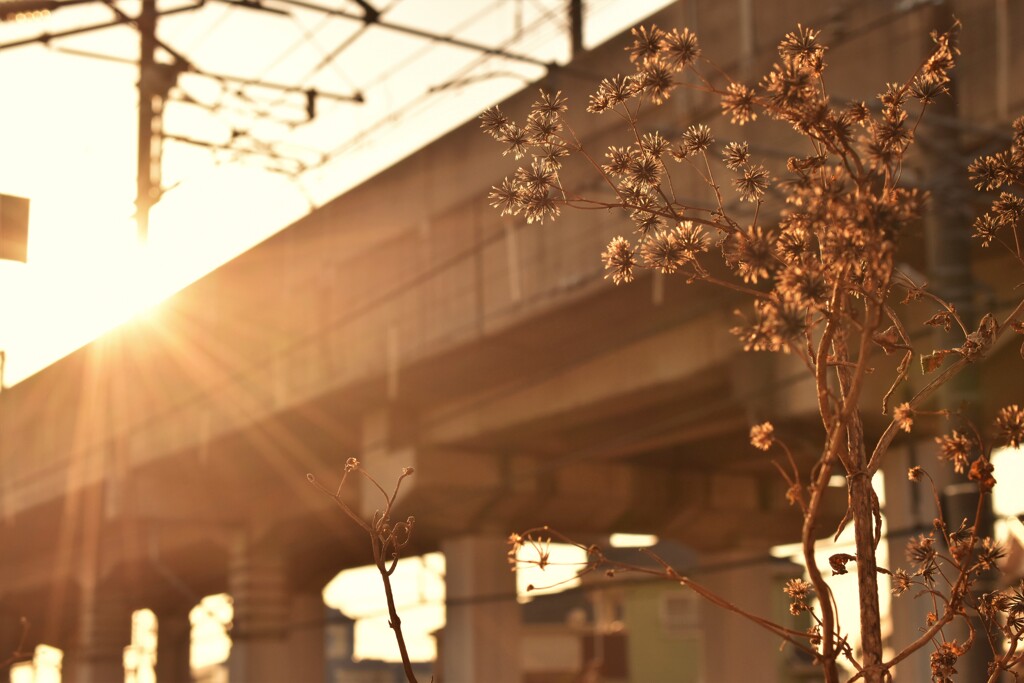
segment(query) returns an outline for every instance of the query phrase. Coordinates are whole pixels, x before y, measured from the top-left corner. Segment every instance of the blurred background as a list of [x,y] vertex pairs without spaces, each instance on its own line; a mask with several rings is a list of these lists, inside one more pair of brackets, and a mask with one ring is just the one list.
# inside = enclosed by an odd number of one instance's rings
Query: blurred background
[[[306,480],[309,473],[333,491],[347,457],[358,457],[386,489],[405,465],[417,468],[399,498],[396,516],[416,515],[416,535],[393,580],[419,680],[453,683],[730,683],[756,679],[767,683],[815,680],[810,664],[772,639],[667,584],[576,576],[583,550],[553,542],[549,570],[509,572],[505,539],[511,531],[550,523],[584,543],[601,542],[619,559],[642,562],[644,546],[750,610],[789,620],[782,583],[804,571],[793,559],[800,526],[768,461],[746,445],[748,426],[770,418],[809,463],[820,423],[793,359],[743,355],[729,333],[736,299],[649,273],[618,289],[605,280],[599,253],[629,222],[608,212],[581,212],[538,227],[489,208],[486,193],[516,166],[474,121],[494,103],[521,120],[540,87],[569,95],[573,128],[598,158],[607,144],[627,144],[621,122],[584,113],[587,96],[605,76],[627,71],[628,28],[642,21],[695,29],[707,56],[742,80],[753,82],[771,65],[777,40],[799,22],[824,29],[835,98],[874,101],[876,90],[913,72],[929,47],[928,32],[955,13],[965,24],[956,107],[936,115],[937,143],[907,164],[905,179],[928,190],[967,182],[936,176],[937,158],[956,168],[1008,142],[1008,122],[1023,111],[1024,6],[1011,0],[914,1],[592,0],[283,0],[156,1],[0,0],[0,246],[11,249],[0,262],[0,659],[23,644],[11,681],[332,681],[386,683],[404,680],[366,536]],[[878,486],[895,564],[908,537],[931,528],[930,498],[906,486],[906,465],[932,462],[936,445],[926,429],[898,445]],[[1024,574],[1020,452],[996,457],[995,529],[1011,548],[1006,571]],[[1006,346],[977,377],[976,399],[988,413],[1021,397],[1018,349]],[[968,244],[961,252],[972,299],[1003,311],[1011,269]],[[671,137],[716,115],[718,102],[693,88],[682,88],[645,123]],[[781,170],[795,138],[763,122],[745,129],[714,121],[718,142],[749,138],[754,154]],[[924,606],[906,601],[887,610],[886,636],[894,646],[915,634]],[[367,517],[382,504],[371,484],[348,482],[343,499]],[[926,659],[905,664],[900,680],[928,680]],[[846,483],[837,480],[828,519],[839,522]],[[951,479],[940,483],[948,504],[969,506]],[[906,266],[935,273],[915,241]],[[944,229],[932,217],[915,236],[922,246]],[[850,576],[833,578],[835,589],[856,609]],[[597,183],[573,166],[566,173],[591,192]],[[682,180],[676,190],[700,200],[701,184]]]

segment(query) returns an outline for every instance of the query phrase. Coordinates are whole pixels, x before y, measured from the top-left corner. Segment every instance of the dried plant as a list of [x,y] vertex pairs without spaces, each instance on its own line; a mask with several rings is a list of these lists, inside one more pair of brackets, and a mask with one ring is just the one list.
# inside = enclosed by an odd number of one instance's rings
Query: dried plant
[[[401,619],[396,606],[391,579],[396,569],[403,550],[411,540],[416,518],[410,516],[404,521],[395,522],[390,517],[403,480],[415,473],[412,467],[405,467],[396,482],[393,492],[389,495],[375,478],[370,475],[356,458],[348,458],[343,474],[335,491],[331,491],[320,483],[313,474],[307,474],[308,481],[323,493],[332,499],[338,507],[368,535],[373,555],[374,564],[378,570],[383,584],[389,615],[389,625],[395,636],[402,661],[404,673],[409,683],[417,683],[402,630]],[[343,487],[351,473],[359,474],[380,493],[384,507],[376,510],[370,520],[366,520],[354,511],[342,498]]]
[[[495,107],[481,115],[482,127],[515,159],[529,161],[490,193],[501,215],[523,215],[529,223],[556,219],[563,208],[621,211],[633,233],[613,238],[601,256],[615,285],[630,283],[641,267],[683,277],[689,282],[726,288],[750,299],[743,321],[732,330],[745,351],[783,353],[798,357],[813,378],[824,437],[821,450],[810,467],[801,467],[769,422],[752,427],[749,440],[756,449],[784,454],[775,466],[787,485],[786,499],[802,513],[802,553],[809,579],[795,578],[786,585],[792,614],[811,615],[811,630],[792,629],[742,610],[667,566],[645,569],[613,563],[594,546],[582,546],[588,553],[587,569],[646,571],[682,584],[718,606],[749,619],[814,657],[828,683],[840,681],[840,660],[855,671],[849,681],[889,682],[894,666],[920,648],[930,648],[933,681],[953,681],[957,662],[971,646],[991,649],[990,682],[1019,665],[1024,619],[1024,587],[976,596],[980,576],[993,569],[1003,550],[983,532],[982,513],[994,484],[991,448],[1024,442],[1024,411],[1015,405],[1002,408],[989,435],[971,423],[938,438],[940,459],[977,486],[980,501],[972,522],[946,524],[936,497],[935,530],[910,542],[907,569],[878,567],[875,554],[881,538],[881,511],[871,483],[897,435],[913,431],[916,416],[956,414],[925,403],[957,374],[984,358],[1003,334],[1024,332],[1024,300],[1002,319],[988,312],[974,328],[951,303],[896,265],[905,232],[920,222],[927,196],[904,182],[902,171],[928,106],[949,94],[950,73],[956,62],[958,26],[932,34],[933,49],[904,83],[886,85],[875,108],[863,102],[835,103],[824,80],[826,47],[815,30],[798,25],[778,46],[779,60],[755,87],[731,79],[704,57],[694,32],[638,27],[628,54],[635,71],[603,80],[589,100],[587,112],[621,119],[627,140],[598,155],[587,149],[568,121],[566,98],[543,91],[522,126]],[[717,95],[723,116],[739,126],[761,118],[787,125],[807,143],[810,154],[789,157],[785,169],[770,169],[754,158],[746,141],[717,142],[708,124],[693,124],[676,140],[641,126],[641,113],[666,101],[679,86]],[[1010,149],[975,161],[968,171],[979,190],[1001,192],[972,228],[983,247],[1002,247],[1019,265],[1024,265],[1019,235],[1024,219],[1024,119],[1016,120]],[[860,594],[859,651],[850,646],[851,636],[840,628],[835,599],[815,559],[824,497],[833,474],[846,477],[849,508],[835,535],[852,521],[857,550],[830,558],[831,572],[841,575],[854,562]],[[935,605],[919,638],[888,659],[883,656],[877,574],[891,574],[895,593],[924,595]],[[866,375],[878,369],[879,350],[900,359],[890,386],[879,399],[889,424],[872,444],[867,441],[863,411]],[[923,304],[930,308],[927,324],[958,336],[949,347],[923,353],[910,332]],[[604,194],[579,194],[563,176],[563,165],[569,156],[581,157],[600,179]],[[511,535],[512,562],[521,546],[569,539],[546,527]],[[707,204],[684,202],[676,192],[678,172],[692,174],[707,190]],[[916,356],[929,380],[907,401],[891,406],[897,388],[909,379]],[[960,621],[967,636],[953,639],[947,626]],[[909,472],[912,481],[931,480],[921,468]]]
[[18,644],[8,657],[0,661],[0,673],[7,673],[12,666],[21,662],[28,661],[32,659],[34,653],[26,649],[28,641],[28,636],[30,625],[29,620],[25,617],[21,617],[20,622],[21,634]]

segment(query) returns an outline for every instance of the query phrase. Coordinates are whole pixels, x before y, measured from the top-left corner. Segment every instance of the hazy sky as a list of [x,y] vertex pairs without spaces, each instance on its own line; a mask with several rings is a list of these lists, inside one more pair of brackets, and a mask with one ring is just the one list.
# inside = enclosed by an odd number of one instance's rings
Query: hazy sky
[[[151,214],[149,243],[139,246],[134,221],[137,119],[138,35],[127,26],[0,51],[0,192],[32,199],[28,265],[0,261],[0,349],[6,350],[8,387],[163,298],[343,192],[544,75],[545,68],[424,40],[268,0],[264,4],[288,11],[288,16],[229,7],[213,1],[197,11],[161,18],[157,36],[204,71],[340,94],[362,93],[365,104],[318,99],[316,119],[303,124],[305,97],[266,89],[226,87],[215,79],[183,73],[164,114],[166,133],[216,143],[230,142],[234,130],[247,133],[249,147],[269,144],[284,160],[299,159],[312,167],[296,177],[267,171],[265,158],[211,150],[168,140],[164,145],[163,182],[167,192]],[[387,21],[446,34],[550,62],[568,59],[567,0],[376,0]],[[432,658],[434,642],[425,634],[443,625],[443,555],[403,562],[406,578],[398,587],[413,656]],[[378,579],[355,570],[339,577],[326,594],[329,602],[357,618],[357,656],[395,658],[393,641],[380,607]],[[585,44],[593,46],[668,4],[672,0],[585,0]],[[0,24],[0,46],[29,37],[112,20],[112,11],[99,2],[64,8],[41,20]],[[203,657],[215,660],[226,654],[209,622],[203,632],[212,633]],[[358,13],[352,0],[323,0],[322,4]],[[116,3],[130,17],[139,14],[139,1]],[[160,10],[188,5],[188,0],[160,0]],[[552,578],[523,576],[521,581],[542,584]],[[338,46],[351,41],[338,58],[329,59]],[[214,599],[203,614],[225,606]],[[110,56],[100,60],[71,52]],[[370,596],[365,603],[345,597]]]
[[[150,243],[143,248],[135,242],[134,209],[138,73],[131,64],[72,55],[62,49],[97,53],[131,61],[138,56],[138,37],[126,26],[0,52],[0,192],[32,198],[30,264],[0,263],[0,347],[8,353],[7,384],[14,383],[169,294],[431,140],[544,74],[543,68],[407,37],[289,6],[277,0],[266,0],[266,5],[289,10],[289,16],[244,10],[213,2],[196,11],[161,19],[158,36],[206,71],[318,89],[337,94],[361,92],[367,100],[363,105],[321,99],[315,121],[293,127],[281,121],[303,119],[304,98],[251,87],[239,93],[203,76],[184,74],[164,117],[167,133],[220,143],[231,140],[232,130],[249,131],[251,139],[272,143],[283,157],[303,160],[315,167],[296,178],[267,171],[262,160],[167,141],[164,151],[164,185],[170,189],[152,213]],[[548,60],[564,61],[568,55],[564,0],[377,0],[388,21],[432,30]],[[399,589],[411,647],[418,657],[430,658],[434,644],[425,634],[443,624],[443,557],[437,554],[404,562]],[[378,578],[355,569],[342,575],[328,590],[327,601],[360,618],[358,656],[395,658],[394,644],[381,611]],[[590,46],[666,5],[671,0],[588,0],[585,37]],[[98,2],[61,10],[43,21],[0,24],[0,46],[21,38],[111,20],[111,11]],[[351,0],[322,0],[324,5],[359,11]],[[124,13],[136,15],[139,2],[118,2]],[[326,60],[339,45],[355,40],[336,60]],[[186,5],[189,0],[161,0],[161,9]],[[1017,501],[1000,501],[1004,512],[1020,511]],[[211,658],[224,655],[211,640]],[[554,581],[523,576],[522,583]],[[1004,479],[1022,479],[1018,468]]]
[[[0,349],[7,350],[7,384],[11,385],[282,228],[318,206],[543,75],[544,68],[413,37],[269,0],[265,4],[288,11],[287,16],[210,3],[199,10],[160,18],[157,36],[203,71],[347,95],[361,92],[365,104],[318,99],[316,119],[305,123],[305,95],[250,87],[241,89],[201,75],[182,74],[164,115],[166,133],[221,144],[242,133],[238,141],[249,148],[272,149],[281,157],[269,163],[288,166],[299,159],[311,168],[295,177],[267,171],[268,159],[166,141],[162,176],[167,192],[152,213],[150,243],[141,249],[135,241],[134,212],[137,120],[138,36],[128,25],[39,44],[0,50],[0,192],[31,198],[29,265],[0,262]],[[565,0],[377,0],[387,22],[430,30],[549,61],[564,61],[568,55]],[[667,0],[589,0],[586,4],[586,42],[593,45],[667,4]],[[0,24],[0,46],[32,36],[111,21],[111,10],[99,2],[60,9],[44,19]],[[352,0],[324,0],[324,5],[359,12]],[[139,13],[139,1],[117,3],[128,16]],[[161,0],[160,10],[187,5],[187,0]],[[329,59],[339,46],[352,41],[336,59]],[[114,60],[81,56],[72,52],[105,55]]]

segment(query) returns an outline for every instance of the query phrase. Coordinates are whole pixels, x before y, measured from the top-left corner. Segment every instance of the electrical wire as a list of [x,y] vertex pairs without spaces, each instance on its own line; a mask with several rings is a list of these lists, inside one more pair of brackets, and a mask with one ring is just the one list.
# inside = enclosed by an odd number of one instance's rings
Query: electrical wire
[[[437,91],[428,90],[408,100],[390,114],[383,116],[353,135],[345,142],[325,154],[323,163],[311,167],[310,171],[322,167],[346,153],[359,149],[375,136],[382,135],[387,129],[410,117],[418,116],[429,105],[429,101],[437,96]],[[493,55],[483,54],[468,66],[456,72],[452,79],[458,79],[463,77],[474,69],[497,57]],[[561,8],[553,8],[529,25],[524,32],[528,33],[546,24],[559,12]],[[515,36],[500,44],[498,48],[503,50],[515,45],[519,38]]]
[[[288,346],[274,354],[274,356],[291,352],[319,337],[341,327],[353,324],[385,303],[398,297],[446,270],[477,256],[487,247],[506,238],[503,234],[497,233],[488,238],[480,241],[469,248],[456,253],[431,267],[365,301],[354,309],[347,310],[340,316],[301,338],[293,340]],[[203,401],[207,392],[203,391],[172,406],[142,423],[133,426],[132,431],[144,429],[147,425],[156,423],[165,416]],[[557,463],[561,466],[587,457],[587,450],[582,450],[575,453],[566,453],[566,458]],[[231,375],[224,383],[238,382],[248,375],[248,369]],[[598,282],[602,274],[598,269],[587,282]],[[530,304],[528,300],[515,304],[519,306]],[[54,463],[54,467],[61,467],[64,463]]]
[[[330,334],[342,327],[353,324],[365,316],[370,314],[386,303],[408,292],[449,268],[456,267],[469,259],[475,258],[488,247],[506,238],[503,233],[496,234],[456,253],[409,278],[363,301],[362,305],[345,311],[336,318],[312,330],[301,337],[294,339],[285,346],[263,360],[268,363],[272,357],[293,352],[305,345],[313,343],[322,336]],[[205,392],[201,391],[176,403],[138,425],[133,429],[140,429],[170,414],[204,400]],[[241,381],[248,374],[248,370],[240,370],[226,378],[221,384]],[[603,272],[598,269],[591,276],[592,281],[596,282],[603,278]],[[529,303],[529,300],[510,305],[520,306]],[[503,311],[499,310],[495,314],[500,316]]]

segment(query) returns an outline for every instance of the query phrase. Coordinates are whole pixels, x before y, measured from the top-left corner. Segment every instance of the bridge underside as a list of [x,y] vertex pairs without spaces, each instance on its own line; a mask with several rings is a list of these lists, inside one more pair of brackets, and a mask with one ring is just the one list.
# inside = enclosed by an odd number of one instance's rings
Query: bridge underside
[[[17,615],[33,622],[32,638],[92,658],[81,642],[117,658],[123,634],[104,626],[102,604],[151,607],[171,622],[204,594],[228,591],[236,598],[236,642],[281,635],[292,595],[315,596],[336,571],[370,562],[370,545],[358,527],[306,479],[309,473],[330,490],[336,486],[347,458],[357,457],[388,491],[403,467],[413,467],[393,516],[418,520],[409,554],[443,549],[470,562],[477,536],[498,540],[480,561],[504,562],[500,539],[511,531],[546,524],[587,544],[613,532],[652,532],[708,554],[739,548],[754,554],[799,537],[800,522],[767,455],[747,444],[749,426],[770,419],[803,463],[817,457],[822,434],[805,368],[793,357],[743,353],[730,333],[738,303],[722,291],[648,274],[626,287],[606,282],[598,255],[611,237],[630,229],[623,216],[601,211],[562,217],[557,225],[520,229],[485,206],[488,187],[509,170],[473,122],[323,208],[176,295],[149,316],[123,326],[4,393],[0,407],[0,611],[0,651],[17,636]],[[867,53],[880,73],[920,64],[919,46],[902,38],[921,21],[911,12],[829,53],[836,83],[848,83],[846,95],[873,101],[876,83],[865,83]],[[983,414],[1020,400],[1018,348],[1006,344],[981,369]],[[741,54],[733,5],[704,1],[685,4],[725,54]],[[656,125],[669,131],[719,108],[698,93],[679,92]],[[792,31],[788,16],[766,3],[742,3],[763,35]],[[378,491],[358,478],[342,491],[346,504],[366,517],[382,504]],[[623,67],[623,38],[584,57],[586,69],[614,74]],[[595,149],[621,142],[606,119],[589,118],[577,130]],[[584,103],[592,84],[556,71],[545,84]],[[1014,277],[1003,263],[974,261],[977,279],[994,290]],[[847,502],[843,486],[828,494],[820,536],[830,535]],[[752,149],[789,153],[761,121],[747,129]],[[897,360],[880,356],[865,395],[881,396]],[[992,120],[974,77],[962,80],[973,119]],[[864,22],[891,11],[886,2],[850,6]],[[805,26],[823,15],[823,3],[799,2]],[[868,437],[882,429],[878,405],[865,406]],[[680,4],[656,19],[661,26],[682,25]],[[527,111],[532,91],[507,103],[509,113]],[[681,197],[707,190],[697,181],[675,187]],[[990,41],[965,21],[965,43]],[[923,249],[907,248],[912,267],[921,269]],[[993,71],[980,61],[963,66],[974,75]],[[886,50],[863,49],[880,35]],[[743,60],[773,60],[768,49]]]

